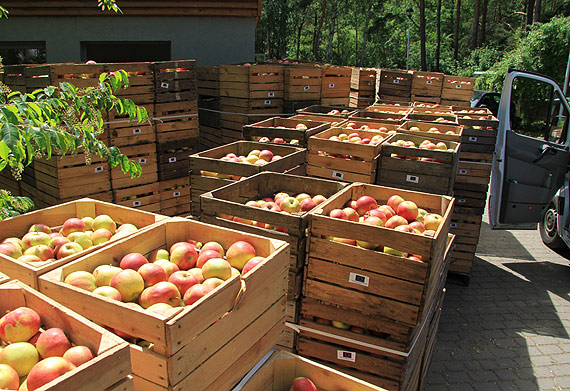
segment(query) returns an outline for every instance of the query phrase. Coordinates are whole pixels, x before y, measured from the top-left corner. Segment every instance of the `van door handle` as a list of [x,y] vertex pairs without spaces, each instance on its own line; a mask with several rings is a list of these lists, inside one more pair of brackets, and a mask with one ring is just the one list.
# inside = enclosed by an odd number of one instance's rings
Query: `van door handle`
[[546,156],[547,154],[554,155],[557,153],[557,150],[554,148],[550,146],[545,144],[546,145],[543,145],[541,154],[534,160],[533,159],[533,163],[536,163]]

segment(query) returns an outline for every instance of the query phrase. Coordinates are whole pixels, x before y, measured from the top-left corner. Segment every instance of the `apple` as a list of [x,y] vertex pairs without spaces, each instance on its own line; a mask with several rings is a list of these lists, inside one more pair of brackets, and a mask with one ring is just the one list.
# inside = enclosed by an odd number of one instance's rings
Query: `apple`
[[134,301],[137,299],[144,289],[144,280],[139,273],[132,269],[125,269],[118,273],[112,278],[110,282],[110,286],[113,287],[119,291],[121,295],[123,301],[128,302]]
[[394,227],[394,230],[411,233],[413,232],[413,230],[410,226],[409,224],[404,224],[402,225],[401,225]]
[[305,199],[312,199],[312,198],[309,194],[305,193],[301,193],[295,196],[295,198],[300,202],[301,202]]
[[296,377],[293,381],[293,382],[289,391],[317,391],[317,388],[313,382],[309,379],[305,377]]
[[[168,313],[168,311],[174,308],[174,307],[166,303],[157,303],[152,305],[145,310],[148,312],[152,312],[160,314]],[[144,341],[142,342],[146,342],[148,341]],[[140,344],[139,342],[139,346],[141,346]]]
[[409,225],[415,233],[416,232],[423,233],[425,230],[425,226],[420,221],[416,220],[413,221],[409,223]]
[[248,155],[245,160],[247,163],[254,164],[259,160],[259,157],[255,155]]
[[145,309],[156,303],[165,303],[173,306],[173,307],[181,305],[182,297],[176,285],[170,282],[164,281],[156,284],[143,290],[144,291],[140,294],[139,303]]
[[335,237],[329,237],[326,239],[333,241],[346,244],[352,245],[356,245],[356,240],[352,239]]
[[61,236],[59,237],[55,237],[50,240],[49,246],[54,250],[54,254],[58,255],[57,254],[58,252],[61,247],[62,246],[67,243],[70,243],[70,241],[67,237]]
[[285,140],[282,138],[278,137],[276,138],[275,138],[271,141],[274,143],[285,143]]
[[96,230],[92,233],[90,238],[94,246],[95,245],[96,245],[109,241],[113,235],[110,231],[104,228],[101,228]]
[[256,256],[256,251],[254,247],[249,243],[245,241],[237,241],[230,246],[227,251],[226,255],[226,259],[230,264],[233,267],[241,271],[248,260]]
[[356,206],[355,210],[356,210],[359,216],[363,216],[366,212],[372,209],[376,209],[378,206],[378,204],[376,200],[369,196],[365,195],[360,197],[356,200]]
[[13,243],[7,242],[8,243],[4,243],[0,244],[0,254],[3,254],[9,257],[15,258],[16,259],[22,256],[22,252],[21,248]]
[[3,240],[2,243],[11,243],[18,246],[21,249],[23,249],[23,244],[21,239],[19,238],[14,237],[10,237]]
[[274,202],[267,202],[263,207],[263,209],[279,212],[281,211],[281,208]]
[[158,260],[161,259],[165,260],[169,260],[170,254],[167,249],[157,249],[152,252],[151,253],[148,257],[149,262],[153,263]]
[[428,215],[424,217],[423,222],[424,225],[426,230],[430,230],[437,231],[443,219],[441,215],[433,213],[429,213]]
[[89,361],[94,358],[93,354],[90,349],[86,346],[78,345],[79,346],[74,346],[69,349],[64,353],[62,357],[66,359],[70,362],[77,367]]
[[404,199],[400,196],[396,194],[394,195],[393,195],[388,199],[387,204],[389,206],[395,211],[397,211],[397,208],[400,203],[404,201]]
[[16,371],[20,377],[27,375],[30,371],[39,361],[39,356],[37,348],[28,342],[18,342],[7,345],[0,353],[0,364],[8,365]]
[[170,261],[178,266],[180,270],[187,270],[191,268],[195,267],[198,256],[198,254],[195,247],[190,244],[185,245],[180,245],[176,246],[171,249]]
[[81,218],[82,222],[83,221],[86,230],[93,230],[92,228],[92,224],[94,219],[92,217],[89,216]]
[[216,277],[210,277],[212,278],[205,279],[203,283],[201,284],[207,288],[211,288],[213,290],[215,289],[224,283],[224,280],[221,279]]
[[387,221],[387,217],[385,213],[379,209],[372,209],[366,213],[369,216],[374,216],[380,218],[384,223]]
[[0,340],[10,343],[23,342],[27,341],[35,335],[39,330],[41,326],[41,319],[37,312],[30,308],[26,307],[19,307],[4,315],[0,320]]
[[[384,225],[384,221],[378,217],[374,216],[369,216],[363,220],[363,224],[382,227]],[[380,244],[372,243],[360,240],[356,240],[356,244],[359,246],[367,249],[372,250],[376,249],[379,245]]]
[[119,267],[124,270],[126,269],[130,269],[138,271],[142,265],[150,263],[142,254],[138,253],[130,253],[124,256],[123,256],[120,262]]
[[125,232],[132,233],[137,231],[138,229],[134,224],[128,223],[126,223],[121,225],[116,229],[115,234],[121,232]]
[[355,222],[358,222],[359,220],[359,215],[357,211],[349,207],[345,207],[345,208],[341,210],[346,214],[347,218],[347,220]]
[[225,281],[231,277],[231,266],[229,262],[221,258],[211,258],[203,265],[202,269],[202,273],[205,280],[215,277]]
[[52,231],[49,226],[39,223],[41,224],[35,224],[30,227],[28,231],[29,232],[43,232],[48,234],[52,233]]
[[145,282],[145,289],[156,284],[163,281],[167,281],[167,277],[165,269],[161,266],[153,263],[148,263],[142,265],[137,271],[143,278]]
[[67,236],[71,233],[74,232],[85,232],[86,229],[85,224],[81,219],[77,218],[68,218],[63,224],[60,232],[65,236]]
[[218,251],[212,250],[203,250],[203,248],[200,252],[195,265],[198,268],[202,268],[203,266],[209,259],[214,258],[222,258],[221,253],[220,255]]
[[318,206],[312,198],[305,198],[307,199],[303,199],[300,203],[300,206],[302,211],[307,212],[311,210],[315,207]]
[[248,261],[247,262],[244,266],[241,272],[241,275],[244,276],[251,270],[257,266],[257,265],[262,263],[267,259],[259,256],[255,256]]
[[408,221],[412,221],[415,220],[418,215],[418,209],[417,204],[411,201],[403,201],[398,205],[397,210],[397,215],[398,215],[404,218]]
[[278,203],[277,200],[281,198],[286,198],[291,196],[287,193],[283,192],[278,192],[280,193],[275,194],[274,199],[275,203],[279,204]]
[[91,234],[88,232],[82,232],[76,231],[67,236],[70,241],[75,242],[81,245],[84,250],[93,246],[93,242],[91,240]]
[[37,245],[29,248],[24,251],[24,255],[34,255],[41,259],[43,261],[49,260],[50,259],[54,259],[55,255],[53,249],[47,245]]
[[23,236],[21,241],[22,243],[22,250],[24,251],[29,248],[41,244],[45,245],[49,245],[51,239],[47,233],[43,232],[29,232]]
[[419,208],[418,209],[418,215],[415,219],[423,223],[424,218],[428,215],[428,213],[425,209]]
[[92,274],[95,278],[97,287],[105,286],[109,286],[110,282],[114,275],[118,273],[123,270],[119,267],[111,265],[101,265],[96,267]]
[[323,197],[325,196],[318,194],[320,195],[316,195],[312,198],[316,205],[318,205],[325,201],[326,201],[326,197]]
[[196,284],[187,291],[184,296],[184,302],[186,306],[194,304],[197,301],[208,294],[208,293],[212,291],[212,288],[205,286],[201,284]]
[[176,286],[179,291],[181,296],[183,297],[187,290],[194,285],[200,284],[202,280],[195,274],[189,271],[177,271],[172,274],[168,279],[168,281]]
[[339,321],[333,320],[331,323],[333,327],[340,329],[346,330],[350,329],[351,326],[350,325]]
[[108,286],[99,286],[91,293],[106,297],[113,300],[122,301],[122,298],[119,291],[116,289],[112,287]]
[[28,391],[34,391],[39,388],[62,375],[76,368],[74,364],[62,357],[49,357],[44,359],[34,366],[34,367],[30,372],[26,380]]
[[159,265],[165,270],[167,277],[167,279],[175,272],[179,271],[180,269],[177,265],[167,260],[163,259],[158,260],[153,263]]
[[246,207],[247,206],[253,207],[260,208],[261,206],[257,201],[251,200],[245,203]]
[[65,283],[76,287],[82,289],[87,290],[92,293],[97,287],[96,280],[92,273],[84,271],[74,271],[65,277],[64,281]]
[[392,229],[400,225],[407,225],[408,221],[402,217],[397,215],[393,216],[386,221],[385,226],[386,228],[390,228]]
[[406,253],[398,250],[396,250],[390,247],[384,246],[383,252],[387,254],[388,254],[400,257],[405,257],[406,255]]
[[83,247],[78,243],[74,242],[68,242],[70,243],[63,244],[59,249],[56,255],[56,257],[58,260],[78,253],[84,251]]
[[348,220],[348,217],[345,211],[341,209],[333,209],[329,214],[330,217],[339,219]]
[[37,350],[41,357],[45,358],[50,357],[57,356],[61,356],[71,347],[71,343],[64,331],[60,328],[54,327],[46,330],[40,335],[37,341],[36,346]]
[[5,390],[18,390],[19,384],[19,376],[16,370],[6,364],[0,364],[0,389]]
[[[189,269],[188,272],[192,274],[198,279],[199,283],[202,283],[204,280],[202,269],[197,267],[195,268]],[[239,272],[238,273],[239,275]]]
[[116,222],[109,216],[105,214],[103,214],[95,217],[92,223],[92,230],[95,231],[102,228],[105,229],[109,230],[112,234],[115,234],[117,227]]
[[283,199],[281,203],[279,205],[281,209],[281,210],[285,211],[289,213],[296,213],[300,211],[301,211],[301,207],[300,203],[296,198],[292,197],[288,197],[284,199]]

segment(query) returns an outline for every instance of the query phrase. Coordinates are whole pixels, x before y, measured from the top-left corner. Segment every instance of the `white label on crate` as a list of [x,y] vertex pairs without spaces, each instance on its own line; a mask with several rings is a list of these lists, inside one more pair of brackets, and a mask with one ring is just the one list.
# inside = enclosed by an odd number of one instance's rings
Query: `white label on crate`
[[95,172],[96,173],[102,172],[104,171],[104,167],[102,166],[97,166],[97,168],[96,166],[94,170]]
[[267,105],[271,105],[271,100],[265,100],[264,104]]
[[334,88],[335,86],[335,84],[334,83],[330,83],[329,86],[329,88]]
[[182,194],[178,191],[174,192],[173,193],[173,197],[178,197]]
[[417,184],[419,183],[419,177],[415,175],[407,175],[406,177],[406,181],[409,182],[411,182]]
[[428,84],[428,85],[433,83],[433,81],[432,80],[428,80],[427,82],[426,80],[426,84]]
[[460,175],[465,175],[467,174],[467,170],[464,169],[460,169],[459,172]]
[[450,223],[450,228],[456,228],[457,227],[457,223]]
[[333,170],[332,174],[332,178],[343,180],[344,176],[344,173],[335,171]]
[[167,82],[162,82],[161,84],[161,88],[163,88],[168,89],[169,87],[169,83]]
[[134,129],[133,130],[133,134],[139,134],[141,133],[141,129],[140,128],[136,128]]
[[173,163],[177,161],[177,158],[175,157],[170,157],[168,160],[169,163]]
[[309,91],[310,90],[310,86],[308,85],[306,86],[304,86],[304,91]]
[[369,285],[369,277],[364,275],[359,274],[352,272],[350,272],[349,277],[349,282],[352,283],[363,286],[368,287]]
[[141,164],[145,164],[147,163],[147,159],[145,158],[139,158],[138,162]]
[[137,207],[141,205],[141,202],[139,201],[133,201],[133,207]]
[[369,81],[368,84],[369,86],[373,86],[374,84],[374,83]]
[[464,199],[457,199],[457,201],[459,204],[464,203],[467,201]]
[[451,249],[455,249],[456,248],[456,244],[454,243],[453,242]]
[[356,361],[356,352],[346,351],[341,350],[337,350],[337,359],[340,360],[354,362]]
[[268,92],[268,97],[273,98],[271,97],[275,97],[275,93],[273,92]]
[[394,79],[393,82],[393,84],[399,84],[400,82],[400,80],[398,79]]
[[469,141],[472,142],[477,142],[478,138],[474,136],[470,136],[472,137],[469,137]]
[[457,88],[462,88],[462,85],[461,84],[457,84],[456,87]]

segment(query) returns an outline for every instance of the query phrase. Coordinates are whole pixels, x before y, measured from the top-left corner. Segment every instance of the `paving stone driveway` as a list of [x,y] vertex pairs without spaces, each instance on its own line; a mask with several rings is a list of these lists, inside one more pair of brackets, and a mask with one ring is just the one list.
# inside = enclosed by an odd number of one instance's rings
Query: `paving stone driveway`
[[542,244],[537,230],[511,231],[491,231],[485,215],[473,270],[468,287],[448,282],[436,346],[425,391],[450,390],[466,391],[473,390],[570,390],[570,250],[557,254]]

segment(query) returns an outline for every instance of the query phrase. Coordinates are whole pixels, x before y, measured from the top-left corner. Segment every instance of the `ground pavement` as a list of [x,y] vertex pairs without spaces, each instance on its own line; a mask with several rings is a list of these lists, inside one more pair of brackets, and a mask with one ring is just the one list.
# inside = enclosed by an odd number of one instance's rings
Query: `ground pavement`
[[570,390],[570,251],[557,253],[544,246],[537,230],[492,231],[485,216],[473,269],[468,287],[448,281],[436,346],[425,391],[452,390],[464,391],[475,390]]

